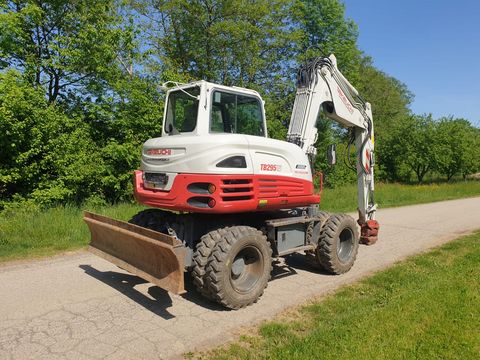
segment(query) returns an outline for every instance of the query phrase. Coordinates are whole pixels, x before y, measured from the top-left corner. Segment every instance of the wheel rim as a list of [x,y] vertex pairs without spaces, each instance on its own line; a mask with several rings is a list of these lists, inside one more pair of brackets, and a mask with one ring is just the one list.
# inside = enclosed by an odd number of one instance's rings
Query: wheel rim
[[263,264],[264,262],[262,254],[255,246],[248,246],[243,248],[238,252],[233,261],[230,268],[230,281],[233,287],[237,292],[244,293],[248,293],[257,284],[263,273]]
[[341,262],[347,262],[350,260],[351,254],[353,250],[354,244],[354,236],[353,232],[350,228],[346,228],[341,231],[339,236],[339,240],[337,248],[337,256]]

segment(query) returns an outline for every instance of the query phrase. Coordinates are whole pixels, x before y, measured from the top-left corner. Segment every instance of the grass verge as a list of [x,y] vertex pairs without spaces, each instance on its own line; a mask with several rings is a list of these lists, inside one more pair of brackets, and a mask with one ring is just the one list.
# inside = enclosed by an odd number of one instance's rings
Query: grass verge
[[479,359],[480,350],[480,232],[452,242],[427,254],[416,256],[354,285],[346,287],[324,299],[302,307],[295,312],[282,316],[280,320],[261,325],[256,335],[243,336],[240,341],[204,354],[195,354],[195,358],[212,359]]
[[[449,183],[437,183],[417,185],[393,184],[380,183],[375,186],[375,201],[379,204],[379,208],[395,207],[409,205],[456,199],[471,197],[480,196],[480,181],[461,181]],[[333,189],[325,189],[322,195],[321,208],[328,211],[337,212],[346,212],[355,211],[357,204],[357,189],[356,185],[349,185]]]
[[[77,207],[68,206],[64,207],[57,207],[41,211],[34,211],[25,209],[0,213],[0,261],[4,261],[30,257],[41,257],[48,256],[71,250],[75,250],[86,246],[89,240],[89,231],[82,219],[83,211]],[[122,220],[127,220],[145,207],[139,205],[123,203],[114,206],[93,208],[89,210]]]
[[[47,256],[70,250],[78,249],[86,246],[89,240],[88,230],[82,219],[82,210],[77,207],[67,206],[53,208],[41,211],[34,211],[26,209],[0,213],[0,261],[12,260],[21,258]],[[380,204],[380,208],[422,203],[475,196],[480,196],[480,181],[475,181],[465,182],[423,185],[378,184],[376,194],[376,201]],[[350,185],[334,189],[325,189],[322,198],[321,208],[333,212],[345,212],[354,211],[357,205],[356,186]],[[88,208],[93,211],[122,220],[128,220],[136,213],[145,207],[139,205],[126,203],[105,207]]]

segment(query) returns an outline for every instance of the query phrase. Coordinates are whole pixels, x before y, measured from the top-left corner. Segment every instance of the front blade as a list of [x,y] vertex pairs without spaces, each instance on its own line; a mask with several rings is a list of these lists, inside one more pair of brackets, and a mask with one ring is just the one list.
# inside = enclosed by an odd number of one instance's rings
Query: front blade
[[91,239],[89,251],[138,276],[162,288],[175,294],[185,293],[184,284],[184,262],[186,250],[181,242],[177,238],[145,228],[85,211],[84,218],[91,232]]

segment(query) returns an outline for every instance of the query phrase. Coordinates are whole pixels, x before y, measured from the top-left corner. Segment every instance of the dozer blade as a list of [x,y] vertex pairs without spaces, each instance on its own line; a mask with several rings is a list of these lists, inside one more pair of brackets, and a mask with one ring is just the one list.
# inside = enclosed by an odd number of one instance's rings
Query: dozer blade
[[145,228],[89,212],[84,212],[84,220],[91,231],[91,242],[88,250],[122,268],[166,290],[176,294],[184,293],[184,264],[186,250],[181,242],[177,238]]

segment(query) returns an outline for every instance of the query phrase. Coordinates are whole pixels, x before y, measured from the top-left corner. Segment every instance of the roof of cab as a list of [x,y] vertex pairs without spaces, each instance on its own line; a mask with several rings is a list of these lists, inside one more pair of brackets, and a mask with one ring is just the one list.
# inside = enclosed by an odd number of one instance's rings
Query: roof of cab
[[200,81],[196,81],[188,83],[176,83],[176,86],[168,89],[168,91],[171,91],[177,89],[182,89],[194,86],[200,86],[205,85],[209,88],[218,88],[231,91],[233,90],[237,90],[245,93],[249,93],[256,96],[261,97],[259,93],[256,91],[251,89],[235,86],[227,86],[215,83],[204,81],[206,80],[198,80]]

